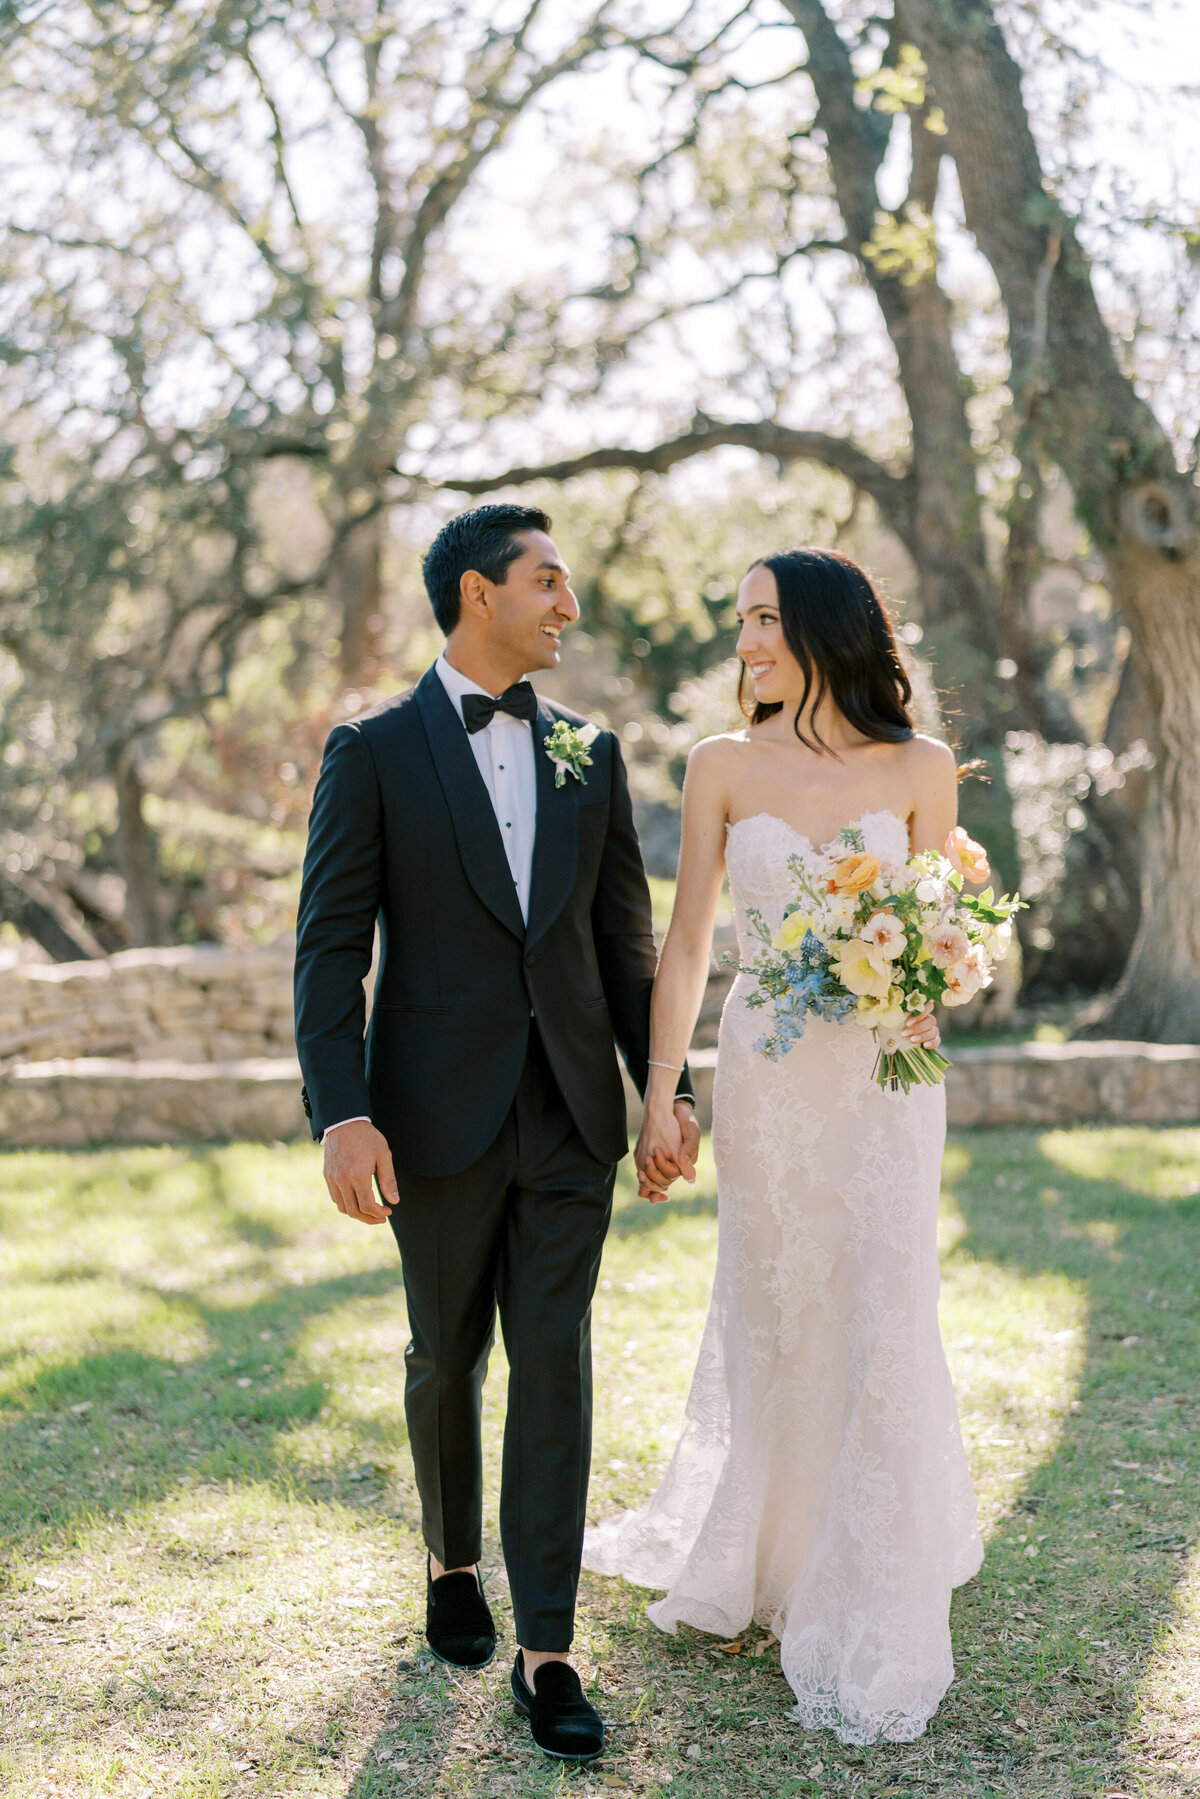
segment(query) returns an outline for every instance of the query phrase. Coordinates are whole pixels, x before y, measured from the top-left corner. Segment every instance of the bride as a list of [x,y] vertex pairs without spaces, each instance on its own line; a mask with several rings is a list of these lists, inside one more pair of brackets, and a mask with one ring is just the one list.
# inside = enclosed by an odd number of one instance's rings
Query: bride
[[[832,1728],[843,1742],[910,1741],[923,1731],[953,1678],[949,1625],[950,1591],[978,1571],[982,1552],[954,1398],[938,1329],[937,1205],[946,1116],[942,1086],[886,1093],[872,1081],[876,1042],[865,1025],[809,1019],[802,1040],[774,1063],[755,1050],[765,1015],[746,1006],[752,980],[737,977],[722,1016],[712,1105],[720,1235],[713,1296],[679,1442],[664,1479],[646,1506],[588,1531],[584,1564],[666,1592],[648,1613],[667,1632],[683,1623],[730,1638],[754,1620],[775,1633],[802,1725]],[[676,903],[654,986],[650,1080],[637,1158],[645,1198],[663,1199],[664,1161],[681,1153],[672,1095],[705,990],[714,918],[724,871],[728,871],[743,958],[752,954],[747,907],[778,928],[789,891],[788,858],[798,854],[820,867],[842,828],[856,825],[867,850],[886,863],[945,846],[956,821],[956,768],[949,748],[913,730],[909,687],[886,614],[866,574],[837,553],[799,548],[757,562],[739,588],[742,730],[697,744],[688,761]],[[938,1027],[929,1015],[907,1025],[908,1038],[936,1047]]]

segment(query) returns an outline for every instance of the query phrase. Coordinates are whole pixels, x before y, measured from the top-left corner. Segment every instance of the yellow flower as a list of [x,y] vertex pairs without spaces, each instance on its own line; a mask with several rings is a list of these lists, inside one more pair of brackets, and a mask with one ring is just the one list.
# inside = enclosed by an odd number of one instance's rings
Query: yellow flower
[[857,996],[871,996],[879,998],[887,994],[891,983],[891,965],[878,949],[859,938],[855,938],[835,948],[837,978],[846,989]]
[[856,1009],[858,1017],[865,1023],[876,1029],[899,1030],[908,1019],[904,1007],[904,991],[899,985],[890,987],[881,997],[865,996],[859,999]]
[[877,858],[864,851],[857,851],[841,859],[835,864],[830,877],[833,890],[845,893],[860,893],[872,885],[880,873],[880,864]]
[[799,910],[786,917],[772,940],[772,947],[778,950],[786,950],[798,946],[802,941],[812,922],[811,915]]

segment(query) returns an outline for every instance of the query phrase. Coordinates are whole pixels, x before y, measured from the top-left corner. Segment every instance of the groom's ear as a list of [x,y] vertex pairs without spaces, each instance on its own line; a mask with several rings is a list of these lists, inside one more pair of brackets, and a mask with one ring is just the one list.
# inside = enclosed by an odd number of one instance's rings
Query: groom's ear
[[477,570],[467,570],[460,576],[460,598],[462,609],[478,620],[490,619],[494,611],[491,595],[491,585]]

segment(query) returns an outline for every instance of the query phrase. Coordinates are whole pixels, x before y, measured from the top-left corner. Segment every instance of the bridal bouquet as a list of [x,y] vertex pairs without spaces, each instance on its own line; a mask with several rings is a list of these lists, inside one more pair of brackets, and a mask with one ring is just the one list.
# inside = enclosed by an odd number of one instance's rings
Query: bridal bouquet
[[751,1008],[772,1008],[772,1027],[754,1046],[773,1061],[802,1036],[809,1015],[840,1023],[854,1014],[874,1029],[879,1047],[875,1073],[879,1086],[894,1090],[941,1082],[950,1063],[938,1052],[902,1039],[905,1021],[934,1004],[959,1007],[990,983],[994,964],[1006,954],[1012,935],[1011,917],[1023,904],[1018,895],[996,898],[990,886],[977,896],[964,892],[964,875],[982,881],[989,874],[985,852],[959,828],[949,837],[946,856],[924,851],[899,864],[886,865],[866,850],[860,829],[850,825],[814,860],[793,854],[787,864],[795,885],[780,928],[772,934],[760,912],[750,908],[748,920],[764,946],[747,969],[757,984],[746,1000]]

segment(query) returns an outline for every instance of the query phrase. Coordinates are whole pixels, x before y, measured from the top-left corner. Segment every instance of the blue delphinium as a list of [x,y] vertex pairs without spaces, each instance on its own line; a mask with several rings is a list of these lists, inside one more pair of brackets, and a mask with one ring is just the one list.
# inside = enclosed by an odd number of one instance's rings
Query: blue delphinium
[[832,955],[810,929],[798,947],[787,954],[786,959],[773,964],[763,958],[753,969],[760,983],[759,990],[746,997],[749,1007],[773,1006],[773,1030],[758,1038],[753,1048],[774,1062],[802,1037],[809,1015],[831,1022],[843,1022],[855,1008],[855,1000],[830,975]]

